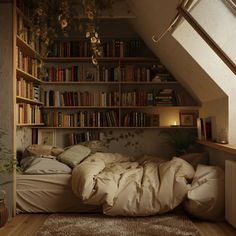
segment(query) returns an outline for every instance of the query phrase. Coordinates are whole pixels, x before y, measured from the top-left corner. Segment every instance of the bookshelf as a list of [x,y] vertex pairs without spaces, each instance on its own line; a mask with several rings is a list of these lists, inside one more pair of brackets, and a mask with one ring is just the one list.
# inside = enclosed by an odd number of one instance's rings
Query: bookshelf
[[17,127],[27,127],[38,126],[42,125],[41,112],[41,107],[43,104],[41,101],[41,86],[42,82],[39,78],[40,74],[39,68],[39,64],[41,59],[40,54],[40,44],[38,40],[36,40],[30,31],[29,26],[29,9],[24,3],[20,1],[16,1],[14,9],[16,31],[15,29],[15,57],[16,59],[15,64],[16,86],[16,123]]
[[[160,62],[158,59],[145,52],[142,43],[139,39],[126,40],[125,42],[118,41],[119,45],[117,50],[116,39],[105,43],[104,56],[98,59],[99,67],[94,67],[91,63],[91,59],[88,55],[89,49],[84,49],[86,44],[81,41],[74,42],[70,41],[56,42],[56,46],[53,46],[52,52],[50,57],[44,58],[47,73],[43,80],[42,85],[44,89],[43,100],[44,104],[43,109],[43,120],[46,125],[45,128],[56,129],[140,129],[160,129],[173,128],[161,119],[163,113],[169,110],[177,111],[182,110],[193,110],[197,112],[199,105],[182,87]],[[134,48],[134,52],[130,52],[131,48],[133,44],[138,46]],[[77,53],[71,52],[72,48],[77,48]],[[129,52],[124,51],[127,46],[129,48]],[[180,129],[185,127],[176,127],[174,127]],[[191,129],[195,127],[187,127]]]

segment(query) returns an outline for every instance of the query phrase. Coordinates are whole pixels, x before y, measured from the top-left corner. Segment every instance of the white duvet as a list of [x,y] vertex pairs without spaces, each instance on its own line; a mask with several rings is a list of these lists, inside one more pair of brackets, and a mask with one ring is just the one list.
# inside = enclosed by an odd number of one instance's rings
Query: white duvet
[[75,195],[86,204],[97,205],[101,205],[105,215],[119,215],[142,216],[158,214],[170,211],[179,205],[185,198],[189,188],[188,180],[192,179],[194,175],[194,169],[189,163],[179,158],[174,158],[170,161],[161,161],[157,158],[143,158],[135,161],[132,157],[125,156],[120,154],[112,153],[94,153],[73,169],[72,176],[72,189]]

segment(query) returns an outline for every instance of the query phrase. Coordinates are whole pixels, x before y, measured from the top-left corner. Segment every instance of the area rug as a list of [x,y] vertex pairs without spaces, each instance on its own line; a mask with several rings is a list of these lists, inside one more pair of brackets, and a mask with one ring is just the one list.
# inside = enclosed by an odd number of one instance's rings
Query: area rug
[[189,218],[183,214],[167,214],[155,216],[143,217],[113,217],[105,216],[101,214],[54,214],[49,216],[42,226],[39,229],[36,234],[38,236],[56,236],[54,235],[63,236],[132,236],[144,236],[148,235],[165,236],[200,236],[200,233]]

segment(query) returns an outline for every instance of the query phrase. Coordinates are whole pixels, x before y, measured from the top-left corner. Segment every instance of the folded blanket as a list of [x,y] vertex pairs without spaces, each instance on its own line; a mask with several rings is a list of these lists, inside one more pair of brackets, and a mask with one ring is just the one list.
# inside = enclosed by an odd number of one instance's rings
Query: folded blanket
[[131,157],[115,153],[95,153],[86,159],[72,170],[72,190],[85,204],[101,205],[103,209],[103,213],[107,215],[118,215],[141,216],[152,215],[167,212],[173,209],[181,203],[185,197],[189,188],[188,179],[192,179],[195,173],[193,167],[185,161],[179,158],[174,158],[170,161],[160,161],[160,159],[148,158],[142,158],[142,161],[135,160]]

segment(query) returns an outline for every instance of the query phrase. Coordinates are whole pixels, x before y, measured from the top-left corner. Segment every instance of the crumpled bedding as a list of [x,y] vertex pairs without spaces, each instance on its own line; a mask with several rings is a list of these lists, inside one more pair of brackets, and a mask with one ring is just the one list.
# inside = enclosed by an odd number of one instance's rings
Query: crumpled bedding
[[132,157],[123,155],[116,153],[101,153],[97,152],[87,158],[73,169],[72,176],[72,190],[76,196],[86,204],[101,206],[104,214],[113,216],[117,215],[130,216],[143,216],[159,214],[167,212],[178,206],[184,199],[190,187],[188,180],[192,180],[195,172],[192,166],[181,158],[174,158],[169,161],[165,161],[155,158],[144,157],[136,160]]

